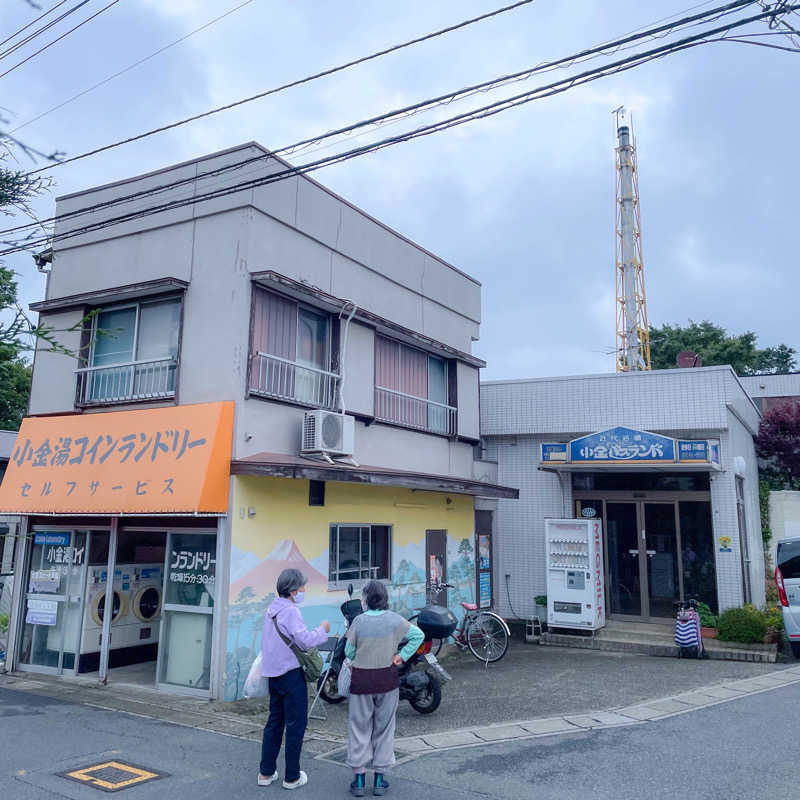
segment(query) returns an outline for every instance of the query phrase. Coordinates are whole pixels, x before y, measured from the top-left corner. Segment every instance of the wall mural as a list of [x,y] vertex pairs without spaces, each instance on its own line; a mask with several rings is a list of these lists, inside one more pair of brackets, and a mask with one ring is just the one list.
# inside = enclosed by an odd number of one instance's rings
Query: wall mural
[[[328,591],[327,567],[328,550],[308,561],[294,540],[284,538],[262,561],[255,555],[233,546],[231,554],[231,579],[227,631],[225,700],[233,700],[245,697],[244,686],[261,644],[261,631],[266,610],[276,597],[275,588],[278,576],[286,568],[300,569],[308,579],[305,600],[300,608],[306,625],[310,628],[317,627],[325,618],[331,622],[331,635],[343,635],[346,626],[338,606],[347,599],[346,591]],[[392,557],[393,572],[389,592],[392,609],[408,618],[426,603],[425,574],[424,570],[425,544],[423,540],[404,546],[393,546]],[[447,536],[447,581],[457,587],[448,593],[448,604],[459,619],[463,614],[460,602],[475,602],[475,567],[473,542],[466,538],[458,539]]]

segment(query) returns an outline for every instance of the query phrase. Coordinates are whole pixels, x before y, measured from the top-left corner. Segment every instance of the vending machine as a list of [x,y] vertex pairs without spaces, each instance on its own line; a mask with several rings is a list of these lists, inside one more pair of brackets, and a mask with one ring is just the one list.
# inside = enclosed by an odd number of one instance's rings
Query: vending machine
[[595,630],[605,626],[605,601],[602,521],[595,519],[546,519],[545,523],[547,556],[547,597],[548,611],[547,618],[549,627]]

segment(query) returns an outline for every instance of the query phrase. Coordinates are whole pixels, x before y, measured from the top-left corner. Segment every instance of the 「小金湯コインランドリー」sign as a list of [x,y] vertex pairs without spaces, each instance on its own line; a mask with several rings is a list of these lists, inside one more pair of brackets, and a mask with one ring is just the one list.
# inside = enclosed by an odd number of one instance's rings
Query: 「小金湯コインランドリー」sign
[[224,402],[152,409],[68,416],[27,418],[23,422],[0,491],[0,513],[117,514],[227,512],[234,403]]

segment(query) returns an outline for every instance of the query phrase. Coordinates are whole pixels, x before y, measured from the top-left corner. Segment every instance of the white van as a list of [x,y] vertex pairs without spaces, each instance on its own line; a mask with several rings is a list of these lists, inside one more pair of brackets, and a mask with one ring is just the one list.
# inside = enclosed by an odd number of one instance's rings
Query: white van
[[775,578],[782,610],[785,629],[795,657],[800,658],[800,537],[794,537],[779,540],[777,544]]

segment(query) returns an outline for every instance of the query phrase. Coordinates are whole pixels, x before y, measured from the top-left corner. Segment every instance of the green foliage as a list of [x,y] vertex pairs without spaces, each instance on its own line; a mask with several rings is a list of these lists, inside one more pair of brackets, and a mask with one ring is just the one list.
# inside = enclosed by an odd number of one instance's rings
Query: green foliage
[[684,350],[692,351],[701,357],[703,366],[730,365],[740,376],[758,373],[781,374],[793,371],[796,367],[795,350],[784,344],[762,350],[758,349],[756,334],[750,331],[737,335],[729,335],[725,329],[707,320],[698,323],[690,320],[687,326],[665,324],[660,327],[650,327],[651,357],[653,369],[668,369],[677,367],[677,355]]
[[701,627],[715,628],[717,625],[717,617],[712,612],[709,606],[703,602],[698,602],[698,613],[700,620]]
[[767,605],[770,606],[776,605],[779,601],[779,593],[773,576],[772,575],[765,577],[765,597]]
[[0,633],[7,633],[9,626],[9,615],[5,613],[0,614]]
[[783,616],[782,611],[780,606],[768,605],[765,612],[763,612],[764,618],[768,631],[782,633],[784,628]]
[[770,483],[759,475],[759,501],[761,522],[762,542],[765,553],[767,552],[772,535],[770,524],[769,499],[771,488]]
[[764,614],[752,606],[747,605],[740,608],[728,609],[719,616],[717,625],[718,633],[718,640],[743,643],[759,643],[763,641],[767,631],[767,625]]
[[538,595],[534,597],[535,605],[546,607],[547,605],[547,595]]

